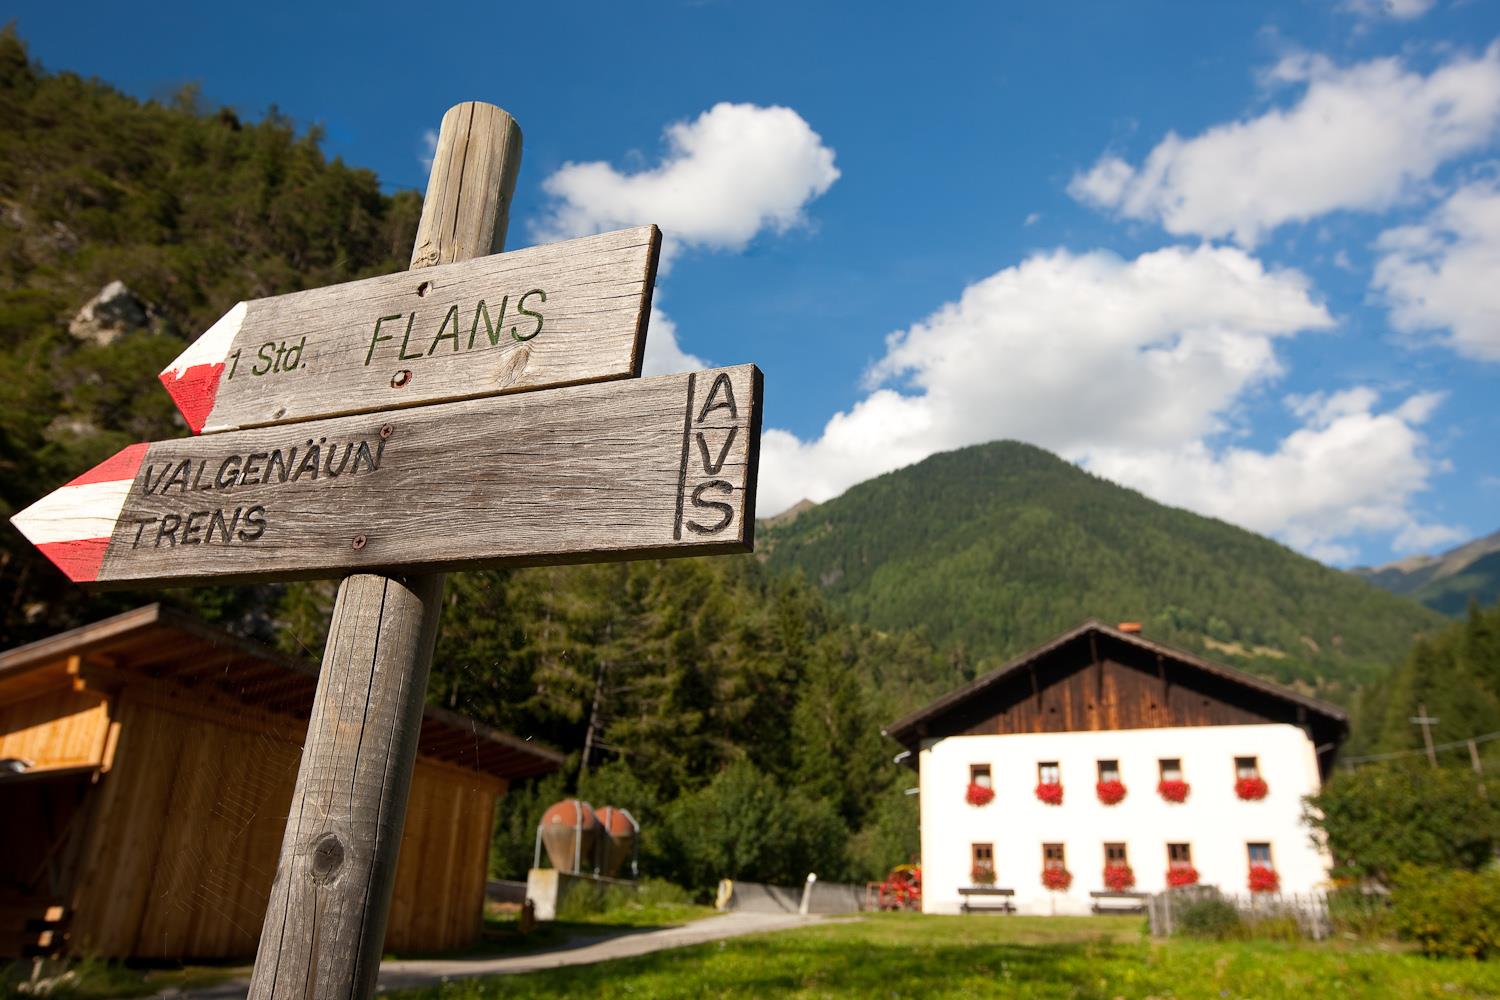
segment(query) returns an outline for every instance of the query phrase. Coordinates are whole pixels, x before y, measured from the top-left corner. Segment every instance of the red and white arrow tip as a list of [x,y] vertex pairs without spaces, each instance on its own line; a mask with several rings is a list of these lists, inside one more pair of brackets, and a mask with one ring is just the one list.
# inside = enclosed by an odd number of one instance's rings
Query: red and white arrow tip
[[186,349],[158,376],[194,434],[225,428],[215,427],[211,419],[228,355],[248,311],[248,304],[242,301],[224,315]]
[[110,541],[135,477],[147,453],[149,443],[137,443],[129,446],[12,517],[11,523],[72,581],[79,583],[91,582],[97,579]]

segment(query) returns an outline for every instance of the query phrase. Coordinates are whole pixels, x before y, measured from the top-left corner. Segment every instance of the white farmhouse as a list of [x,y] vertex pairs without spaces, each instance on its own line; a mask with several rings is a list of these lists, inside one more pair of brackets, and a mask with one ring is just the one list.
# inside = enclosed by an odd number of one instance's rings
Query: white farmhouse
[[996,906],[1024,913],[1086,913],[1136,904],[1137,895],[1195,881],[1235,893],[1276,888],[1283,892],[1307,892],[1326,881],[1328,864],[1302,820],[1302,797],[1317,792],[1348,729],[1346,713],[1329,704],[1142,637],[1137,626],[1114,628],[1090,621],[887,727],[885,733],[907,747],[919,771],[924,912],[946,913]]

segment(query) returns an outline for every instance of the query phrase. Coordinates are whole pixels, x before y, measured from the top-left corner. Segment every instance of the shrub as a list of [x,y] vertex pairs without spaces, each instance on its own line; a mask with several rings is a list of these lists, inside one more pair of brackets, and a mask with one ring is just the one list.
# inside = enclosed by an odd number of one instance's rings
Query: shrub
[[1395,928],[1389,896],[1350,887],[1328,892],[1327,898],[1329,919],[1335,933],[1368,939],[1380,939],[1394,936]]
[[1176,933],[1195,938],[1224,941],[1243,936],[1244,927],[1238,911],[1234,905],[1215,894],[1205,894],[1179,903],[1173,902],[1174,929]]
[[1500,871],[1473,872],[1411,866],[1401,869],[1396,875],[1391,898],[1393,919],[1399,936],[1416,942],[1426,955],[1440,957],[1480,959],[1500,954]]

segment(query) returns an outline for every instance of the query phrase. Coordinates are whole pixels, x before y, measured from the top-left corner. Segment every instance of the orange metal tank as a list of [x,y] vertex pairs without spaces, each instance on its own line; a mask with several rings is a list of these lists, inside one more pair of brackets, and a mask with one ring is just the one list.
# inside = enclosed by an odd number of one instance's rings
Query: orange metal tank
[[634,861],[639,833],[639,825],[632,815],[626,810],[611,806],[604,806],[596,813],[600,826],[599,851],[599,873],[610,878],[616,876],[628,861]]
[[569,799],[555,803],[546,810],[539,825],[538,834],[554,867],[561,871],[579,872],[592,866],[600,826],[590,804],[577,799]]

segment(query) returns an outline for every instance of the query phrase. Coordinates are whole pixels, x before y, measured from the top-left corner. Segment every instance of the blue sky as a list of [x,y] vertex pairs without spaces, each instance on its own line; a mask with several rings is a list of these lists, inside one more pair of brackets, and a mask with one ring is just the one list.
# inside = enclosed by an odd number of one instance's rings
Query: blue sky
[[761,514],[808,496],[818,500],[935,451],[1008,436],[1031,441],[1153,497],[1250,527],[1333,564],[1378,563],[1500,529],[1500,6],[1478,0],[889,5],[709,3],[493,5],[316,5],[177,5],[13,5],[20,33],[45,66],[99,77],[145,98],[197,81],[206,100],[255,117],[270,108],[325,129],[327,152],[376,171],[388,189],[425,184],[424,156],[443,111],[458,100],[489,100],[512,112],[526,137],[509,247],[655,221],[670,241],[649,342],[650,369],[754,361],[767,373]]

